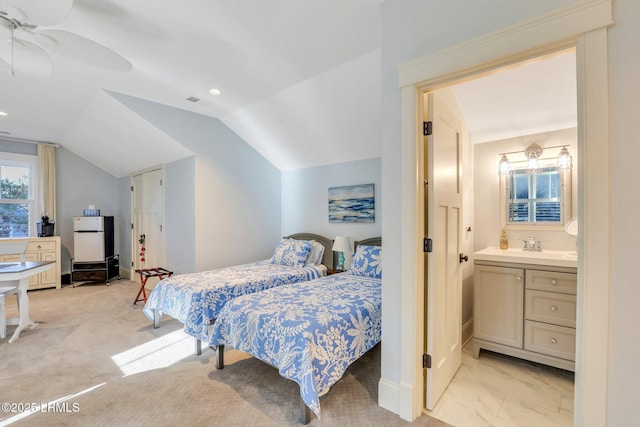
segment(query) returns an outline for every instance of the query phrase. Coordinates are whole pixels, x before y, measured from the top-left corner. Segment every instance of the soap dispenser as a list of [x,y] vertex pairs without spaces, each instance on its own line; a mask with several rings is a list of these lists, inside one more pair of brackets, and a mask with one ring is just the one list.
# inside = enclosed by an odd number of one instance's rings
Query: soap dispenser
[[504,250],[508,249],[509,243],[508,245],[508,240],[507,236],[506,231],[504,228],[501,233],[500,240],[500,249]]

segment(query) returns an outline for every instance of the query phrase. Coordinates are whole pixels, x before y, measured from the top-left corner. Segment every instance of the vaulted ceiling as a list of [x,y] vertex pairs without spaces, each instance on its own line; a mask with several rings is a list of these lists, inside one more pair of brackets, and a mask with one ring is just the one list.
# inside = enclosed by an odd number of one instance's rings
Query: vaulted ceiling
[[[10,75],[11,64],[0,60],[0,109],[9,115],[0,117],[0,137],[56,142],[116,176],[123,176],[155,164],[162,164],[191,154],[180,143],[161,133],[111,94],[120,93],[219,119],[279,169],[286,170],[381,156],[380,113],[380,0],[327,0],[317,1],[281,0],[183,0],[179,2],[161,2],[150,0],[74,0],[70,13],[57,23],[36,27],[35,32],[51,29],[64,30],[94,41],[116,52],[131,63],[131,71],[114,71],[67,59],[63,51],[41,44],[52,61],[52,73],[44,76],[16,66],[14,75]],[[0,11],[15,6],[30,9],[38,0],[0,0]],[[478,98],[461,88],[459,97],[468,101],[466,112],[476,114]],[[528,108],[540,104],[541,94],[520,94]],[[15,31],[20,38],[39,43],[33,31]],[[10,38],[9,30],[0,24],[0,37]],[[126,156],[106,154],[126,148]],[[493,119],[468,119],[485,125]],[[211,88],[220,89],[220,95],[209,94]],[[493,111],[493,118],[501,116],[501,111]]]

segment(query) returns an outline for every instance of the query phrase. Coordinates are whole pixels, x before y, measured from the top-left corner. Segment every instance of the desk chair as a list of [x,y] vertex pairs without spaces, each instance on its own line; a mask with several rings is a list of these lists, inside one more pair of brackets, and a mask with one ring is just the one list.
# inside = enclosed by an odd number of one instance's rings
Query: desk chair
[[[19,281],[17,279],[16,281],[3,283],[3,285],[10,285],[0,287],[0,339],[4,339],[6,336],[6,327],[7,323],[5,307],[5,297],[17,293]],[[15,262],[25,262],[25,254],[28,245],[28,241],[15,242],[9,241],[0,241],[0,255],[15,255],[19,258]]]

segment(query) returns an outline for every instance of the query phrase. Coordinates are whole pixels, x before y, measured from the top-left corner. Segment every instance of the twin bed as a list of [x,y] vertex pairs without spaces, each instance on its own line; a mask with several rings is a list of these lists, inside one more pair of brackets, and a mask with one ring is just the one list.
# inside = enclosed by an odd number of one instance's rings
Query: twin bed
[[247,353],[277,368],[281,376],[299,383],[301,400],[301,423],[308,424],[312,411],[320,417],[320,396],[326,393],[344,374],[348,366],[381,341],[381,237],[355,242],[356,250],[349,271],[327,276],[327,268],[332,269],[334,264],[331,240],[315,234],[303,233],[283,238],[271,259],[217,270],[173,276],[158,283],[147,300],[144,311],[157,329],[161,314],[167,314],[183,323],[185,332],[196,338],[196,354],[200,354],[202,340],[216,351],[216,368],[224,368],[224,347],[229,346]]
[[381,332],[381,239],[377,238],[356,242],[357,248],[349,271],[314,280],[287,286],[283,286],[240,297],[228,302],[220,312],[212,328],[209,345],[216,350],[216,367],[221,370],[224,366],[224,346],[229,346],[247,353],[277,368],[281,376],[299,383],[302,403],[301,410],[301,423],[305,424],[310,421],[310,410],[320,416],[320,397],[343,376],[348,366],[380,342]]
[[164,279],[157,284],[147,299],[143,311],[148,318],[153,321],[154,328],[158,328],[161,315],[166,314],[183,323],[185,332],[196,338],[195,353],[201,354],[201,341],[208,341],[208,330],[226,303],[239,296],[289,284],[316,279],[325,276],[328,268],[333,268],[332,240],[312,233],[300,233],[283,238],[271,258],[257,262],[202,272],[177,275]]

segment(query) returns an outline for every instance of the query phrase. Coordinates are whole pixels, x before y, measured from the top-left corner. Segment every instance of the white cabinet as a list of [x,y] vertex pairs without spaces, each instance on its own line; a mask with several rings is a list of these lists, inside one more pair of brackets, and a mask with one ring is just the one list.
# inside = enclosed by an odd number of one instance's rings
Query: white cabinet
[[478,358],[481,348],[573,371],[575,363],[575,341],[577,277],[576,268],[476,260],[474,274],[474,357]]
[[[27,251],[25,257],[25,261],[54,261],[55,263],[53,267],[47,271],[31,277],[30,280],[29,290],[47,288],[61,288],[60,250],[60,236],[51,236],[53,237],[29,238],[12,238],[11,241],[28,241]],[[19,253],[14,255],[0,255],[0,262],[17,261],[21,258]]]
[[524,290],[523,283],[524,269],[476,265],[474,273],[474,299],[474,337],[512,347],[521,348],[523,343],[523,301]]

